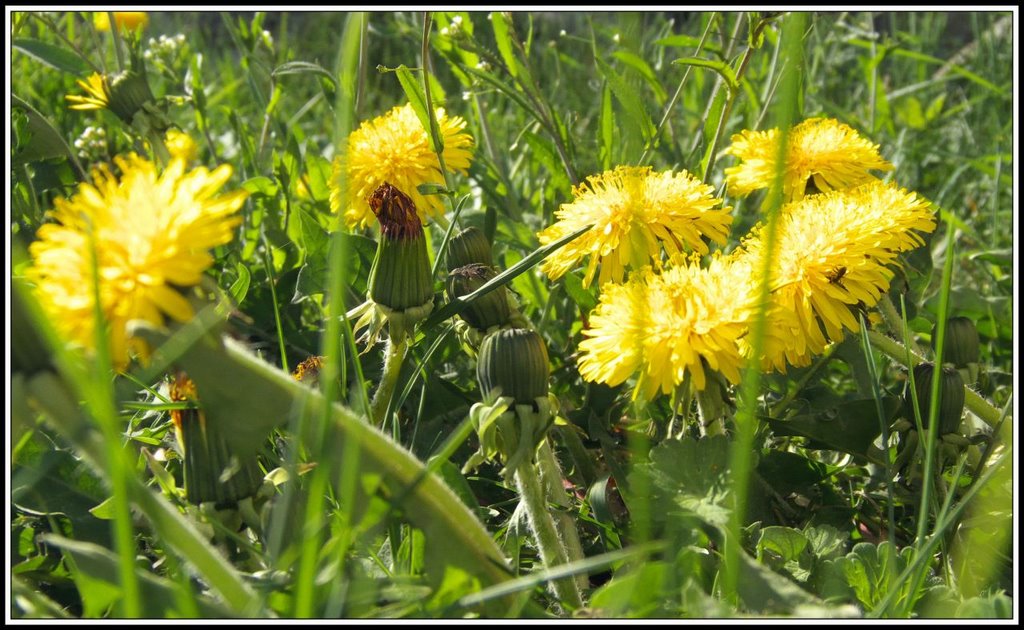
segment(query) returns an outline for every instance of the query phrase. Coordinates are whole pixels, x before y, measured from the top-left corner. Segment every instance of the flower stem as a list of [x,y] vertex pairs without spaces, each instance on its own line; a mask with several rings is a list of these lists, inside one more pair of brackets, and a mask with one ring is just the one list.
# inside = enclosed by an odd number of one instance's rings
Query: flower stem
[[[894,360],[908,368],[912,368],[926,359],[913,352],[909,352],[902,344],[876,331],[867,331],[872,346],[883,352]],[[965,385],[965,406],[987,424],[994,427],[1000,422],[1001,412],[967,385]],[[909,355],[909,366],[907,361]]]
[[[515,481],[527,514],[529,526],[535,538],[544,566],[549,569],[567,562],[567,553],[563,542],[559,535],[553,518],[547,506],[546,496],[538,470],[531,461],[524,461],[515,470]],[[554,593],[562,603],[573,609],[582,607],[582,598],[576,582],[570,577],[552,581],[550,585]]]
[[[565,558],[567,562],[574,562],[584,560],[584,555],[575,522],[566,511],[572,506],[571,500],[563,485],[563,476],[562,471],[548,439],[544,439],[539,446],[537,456],[537,464],[539,469],[541,481],[548,499],[552,503],[563,509],[556,512],[554,518],[564,546]],[[583,592],[589,585],[589,580],[585,574],[577,574],[574,578],[578,591]]]
[[390,402],[397,383],[409,337],[404,336],[399,342],[389,338],[385,352],[385,361],[380,382],[370,405],[371,419],[374,425],[379,427],[383,425]]

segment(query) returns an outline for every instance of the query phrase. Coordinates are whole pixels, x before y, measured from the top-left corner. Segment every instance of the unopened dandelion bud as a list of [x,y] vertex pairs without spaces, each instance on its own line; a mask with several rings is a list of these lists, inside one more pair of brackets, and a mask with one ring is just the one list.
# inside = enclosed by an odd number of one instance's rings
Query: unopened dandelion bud
[[[256,494],[262,485],[263,475],[255,456],[241,457],[234,453],[229,438],[215,422],[208,422],[202,410],[197,407],[171,410],[171,416],[183,455],[184,480],[187,500],[195,504],[213,502],[218,505],[229,505]],[[170,385],[170,397],[172,401],[197,403],[194,383],[183,373],[179,372]]]
[[[959,372],[952,367],[944,367],[940,371],[941,387],[939,405],[937,416],[940,434],[944,434],[956,432],[960,424],[965,402],[964,382]],[[923,428],[928,428],[930,410],[932,383],[937,368],[931,362],[918,364],[914,369],[915,390]],[[904,400],[909,416],[913,417],[913,401],[909,389]]]
[[481,392],[486,400],[497,392],[500,396],[512,398],[517,404],[534,404],[537,399],[547,397],[550,371],[546,346],[542,338],[536,331],[516,328],[499,330],[487,336],[481,344],[478,359],[477,374]]
[[146,105],[155,103],[155,99],[144,73],[134,69],[129,69],[112,77],[109,86],[109,109],[127,124],[131,124],[137,112],[143,111]]
[[[502,286],[472,301],[461,311],[460,316],[471,326],[479,331],[485,331],[492,327],[506,325],[509,321],[511,315],[506,287]],[[472,293],[497,276],[494,269],[484,264],[468,264],[454,270],[449,274],[446,285],[449,300],[454,300]]]
[[[980,359],[980,346],[978,332],[972,320],[966,317],[954,317],[947,320],[943,361],[954,365],[959,368],[967,366],[972,363],[978,363]],[[933,349],[937,338],[937,326],[933,331],[932,337]]]
[[484,233],[476,227],[468,227],[452,237],[448,245],[446,256],[447,267],[448,271],[474,263],[492,266],[492,252],[490,243]]

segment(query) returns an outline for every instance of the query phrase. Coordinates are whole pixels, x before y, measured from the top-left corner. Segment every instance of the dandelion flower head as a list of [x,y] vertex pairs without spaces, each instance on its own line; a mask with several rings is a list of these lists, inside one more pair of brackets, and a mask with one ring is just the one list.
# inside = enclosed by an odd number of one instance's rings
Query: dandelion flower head
[[662,248],[671,256],[688,249],[705,255],[709,250],[704,237],[720,244],[725,242],[732,219],[730,207],[721,207],[721,200],[714,197],[712,188],[685,171],[654,173],[650,167],[620,167],[589,178],[573,190],[574,201],[563,205],[556,213],[557,222],[537,234],[540,244],[548,244],[589,226],[587,231],[552,254],[541,265],[541,270],[554,280],[576,267],[582,259],[589,256],[583,285],[590,286],[600,264],[599,284],[622,281],[627,267],[637,269],[660,259]]
[[[793,127],[787,139],[786,161],[783,177],[783,194],[786,201],[798,200],[806,194],[809,181],[820,192],[848,189],[876,179],[869,170],[890,170],[894,167],[880,156],[878,146],[861,137],[854,129],[833,119],[811,118]],[[777,128],[765,131],[744,131],[733,136],[731,145],[725,152],[740,158],[741,164],[724,169],[730,195],[745,196],[756,190],[770,187],[776,175],[780,133]]]
[[110,88],[108,80],[103,74],[93,73],[85,80],[77,80],[78,85],[84,89],[87,95],[66,95],[66,100],[73,104],[68,107],[73,110],[94,110],[107,108],[110,101]]
[[[397,106],[387,113],[364,123],[349,135],[346,152],[335,159],[330,186],[330,202],[333,211],[343,213],[347,225],[365,227],[374,222],[374,216],[366,200],[382,183],[389,182],[412,199],[424,224],[428,217],[442,215],[445,209],[438,195],[421,195],[418,185],[429,183],[444,184],[444,179],[438,159],[427,133],[411,105]],[[441,108],[436,110],[440,136],[444,147],[442,153],[446,168],[453,172],[466,173],[471,162],[473,139],[465,130],[466,121],[459,116],[448,117]]]
[[173,128],[167,131],[165,135],[165,144],[172,158],[179,158],[183,160],[187,163],[198,159],[199,150],[197,144],[189,134]]
[[[148,24],[149,18],[147,12],[137,11],[129,11],[125,12],[113,12],[115,24],[119,27],[123,29],[133,30],[141,26],[144,27]],[[99,31],[110,31],[110,19],[107,11],[97,11],[94,15],[94,26]]]
[[144,357],[149,350],[141,340],[128,338],[127,322],[138,318],[160,327],[169,318],[183,323],[193,316],[193,307],[178,289],[198,284],[214,260],[209,250],[232,240],[234,229],[242,219],[236,214],[248,194],[243,191],[217,194],[233,173],[231,167],[225,164],[212,171],[199,167],[186,173],[184,160],[174,159],[161,174],[154,164],[133,154],[115,159],[119,177],[105,165],[93,171],[93,184],[83,183],[71,199],[58,199],[50,216],[55,220],[40,227],[29,251],[34,262],[26,274],[36,286],[38,298],[67,341],[78,347],[93,349],[95,342],[93,252],[98,273],[100,309],[108,325],[112,360],[119,369],[128,363],[132,352]]
[[[889,287],[899,254],[924,244],[921,233],[934,231],[935,220],[929,203],[912,192],[876,180],[857,188],[811,196],[784,206],[779,217],[777,243],[772,272],[770,321],[787,322],[784,326],[771,324],[776,331],[787,331],[787,344],[766,347],[765,362],[779,369],[784,364],[783,355],[794,365],[806,364],[810,356],[821,353],[829,341],[842,341],[844,329],[860,330],[856,310],[874,307]],[[744,242],[743,249],[753,260],[762,261],[765,254],[761,228],[756,228]]]
[[706,369],[716,370],[733,383],[738,383],[743,362],[738,341],[746,332],[751,311],[752,287],[749,274],[731,264],[730,257],[715,256],[708,267],[701,267],[697,258],[686,259],[677,255],[672,265],[659,274],[646,267],[631,275],[627,283],[604,285],[599,302],[584,333],[587,338],[580,343],[579,373],[587,380],[617,386],[636,374],[638,378],[634,393],[651,400],[659,393],[670,394],[689,377],[693,390],[703,390],[707,382]]

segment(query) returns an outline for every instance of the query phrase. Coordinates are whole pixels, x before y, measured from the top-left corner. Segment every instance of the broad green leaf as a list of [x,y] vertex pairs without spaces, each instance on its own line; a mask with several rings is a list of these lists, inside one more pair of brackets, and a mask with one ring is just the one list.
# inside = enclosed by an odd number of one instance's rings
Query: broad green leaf
[[844,402],[834,407],[792,416],[785,419],[762,418],[778,435],[797,435],[812,438],[807,447],[817,449],[830,449],[865,457],[869,457],[869,448],[881,432],[881,422],[890,423],[902,404],[896,396],[883,396],[882,401],[887,417],[879,421],[874,399],[867,399]]
[[663,104],[667,98],[667,94],[650,65],[642,58],[634,53],[624,50],[612,52],[612,56],[621,61],[638,72],[650,86],[659,105]]
[[667,563],[660,561],[642,563],[627,573],[617,573],[611,581],[593,593],[589,606],[599,611],[601,616],[614,618],[628,616],[634,618],[653,617],[661,617],[666,615],[664,605],[668,599],[665,592],[671,570]]
[[614,153],[614,131],[616,124],[614,112],[612,105],[612,96],[610,88],[606,81],[602,87],[602,94],[600,116],[600,130],[601,150],[600,155],[603,170],[610,170]]
[[[447,555],[448,562],[476,575],[484,585],[492,585],[512,577],[502,554],[480,522],[438,477],[430,472],[407,451],[374,428],[362,417],[339,405],[333,405],[323,435],[312,422],[298,422],[296,426],[307,443],[317,442],[328,452],[342,453],[349,447],[358,449],[358,469],[361,475],[372,474],[379,476],[383,494],[395,508],[399,508],[412,525],[423,530],[432,549]],[[261,360],[229,338],[217,339],[202,335],[187,347],[179,361],[195,383],[208,422],[222,423],[225,435],[233,436],[232,446],[240,456],[254,452],[274,428],[296,420],[296,415],[326,409],[322,395],[295,381],[291,376]],[[189,339],[207,329],[217,317],[212,311],[201,311],[194,320],[177,331],[176,335]],[[160,332],[140,329],[139,334],[148,338],[155,347],[162,345]],[[492,613],[504,610],[511,602],[495,603]],[[330,466],[341,466],[341,461],[331,461]],[[332,472],[330,478],[337,478],[337,472]]]
[[14,163],[20,164],[64,156],[74,159],[70,149],[61,135],[46,118],[33,107],[12,93],[11,98],[11,105],[23,111],[27,117],[27,131],[29,136],[27,145],[19,147],[19,151],[11,157]]
[[1011,619],[1014,615],[1013,599],[1003,592],[999,592],[988,595],[974,597],[963,601],[954,614],[958,618]]
[[325,202],[329,200],[331,191],[330,187],[330,183],[332,175],[332,163],[321,156],[315,155],[308,155],[306,162],[306,185],[310,196],[314,201]]
[[249,179],[242,183],[242,188],[251,194],[271,198],[278,196],[280,187],[275,180],[265,176],[257,176]]
[[[722,435],[697,440],[690,438],[667,440],[652,449],[649,463],[637,466],[629,477],[631,488],[639,484],[644,485],[635,475],[646,475],[653,494],[652,505],[661,506],[659,519],[669,518],[671,513],[692,513],[709,524],[719,527],[726,527],[729,517],[728,498],[730,491],[728,472],[729,452],[729,441]],[[628,505],[635,499],[625,492],[624,496]],[[674,512],[671,506],[678,508]]]
[[44,440],[40,434],[35,434],[31,442],[20,452],[19,463],[11,469],[11,501],[14,506],[41,516],[65,517],[69,528],[76,538],[101,544],[110,544],[110,530],[108,524],[101,521],[91,514],[91,509],[108,496],[107,491],[85,463],[76,458],[70,451],[56,448]]
[[753,612],[765,614],[786,614],[802,607],[813,607],[817,610],[825,610],[824,602],[805,590],[789,579],[760,564],[743,551],[739,555],[742,566],[739,575],[737,589],[744,606]]
[[245,264],[239,262],[234,266],[238,276],[231,285],[228,291],[236,305],[241,305],[247,295],[251,280],[251,274]]
[[409,102],[420,121],[425,131],[432,141],[435,152],[443,148],[443,144],[439,147],[440,138],[435,138],[431,131],[431,114],[427,110],[426,98],[422,83],[415,78],[409,68],[402,64],[395,70],[396,74]]
[[[908,546],[896,553],[889,541],[877,545],[863,542],[855,545],[852,551],[844,557],[833,561],[860,603],[870,612],[887,594],[899,575],[912,560],[913,548]],[[900,587],[900,593],[896,601],[905,600],[910,594],[911,581],[904,581]]]
[[89,65],[77,54],[62,47],[31,38],[15,38],[11,44],[13,48],[31,56],[36,59],[56,69],[78,76],[85,76],[90,70]]
[[[341,234],[340,242],[332,238],[322,245],[306,251],[306,259],[299,271],[292,303],[298,303],[311,296],[324,294],[327,288],[328,274],[328,266],[331,259],[331,248],[339,246],[346,255],[345,264],[348,268],[348,278],[366,278],[376,252],[376,243],[365,236],[354,234]],[[352,287],[352,291],[358,291],[360,287],[365,289],[364,279],[359,285]],[[308,224],[309,229],[323,231],[316,222],[316,226]]]
[[[101,546],[70,539],[55,535],[43,535],[40,539],[65,551],[73,558],[76,570],[73,574],[84,604],[86,617],[99,617],[123,595],[119,582],[119,560],[115,554]],[[141,591],[140,597],[146,604],[145,613],[147,617],[162,618],[181,617],[182,613],[178,606],[180,586],[137,567],[135,571]],[[230,611],[221,604],[205,596],[189,594],[195,601],[200,616],[207,618],[223,618],[232,616]]]
[[271,72],[271,76],[275,78],[282,76],[294,74],[315,74],[329,79],[336,89],[337,81],[331,73],[318,64],[304,61],[292,61],[283,64],[277,67]]
[[[685,35],[673,35],[655,40],[654,44],[667,47],[677,47],[692,48],[696,49],[700,47],[700,37]],[[712,42],[705,41],[703,48],[705,51],[716,54],[721,54],[721,48]]]
[[844,547],[849,537],[830,525],[820,525],[816,526],[809,526],[803,531],[808,541],[811,551],[816,558],[824,560],[832,557]]
[[706,68],[712,70],[721,76],[726,83],[731,93],[735,93],[739,88],[739,84],[734,71],[727,63],[723,62],[694,57],[684,57],[673,61],[672,64],[686,65]]
[[510,27],[506,19],[505,14],[499,11],[490,12],[491,23],[494,31],[495,39],[499,52],[507,67],[510,73],[513,77],[517,77],[519,73],[519,63],[514,53],[511,38]]
[[601,74],[608,83],[614,95],[622,107],[627,120],[636,125],[643,142],[650,140],[654,135],[655,127],[644,103],[637,91],[632,87],[609,65],[599,57],[595,55],[595,61]]
[[578,306],[582,312],[586,313],[592,310],[596,306],[598,301],[592,290],[583,287],[582,283],[582,279],[578,271],[565,274],[563,283],[566,291],[573,300]]
[[766,552],[774,553],[786,561],[796,561],[808,546],[809,542],[806,536],[801,532],[790,527],[770,526],[762,529],[760,538],[757,544],[757,549],[759,558]]

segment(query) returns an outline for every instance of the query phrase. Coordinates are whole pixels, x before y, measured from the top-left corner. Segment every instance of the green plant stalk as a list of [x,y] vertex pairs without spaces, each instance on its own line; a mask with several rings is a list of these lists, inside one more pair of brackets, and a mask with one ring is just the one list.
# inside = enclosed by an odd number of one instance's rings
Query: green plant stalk
[[[346,264],[349,244],[340,230],[332,233],[332,240],[325,333],[321,339],[321,353],[326,357],[321,374],[322,405],[314,409],[312,417],[303,416],[298,419],[298,434],[309,436],[302,442],[317,462],[342,460],[337,483],[341,495],[349,497],[355,475],[350,469],[359,462],[359,444],[346,442],[341,453],[327,449],[327,433],[333,411],[333,403],[343,395],[338,383],[346,355],[352,356],[359,382],[363,382],[350,325],[345,312],[343,296],[352,272]],[[321,537],[330,470],[329,466],[319,466],[313,471],[305,507],[305,522],[295,583],[295,599],[293,614],[300,618],[310,618],[315,612],[316,579],[322,547]],[[347,138],[354,124],[354,104],[356,100],[356,64],[360,58],[355,52],[359,45],[365,14],[353,13],[346,20],[338,50],[338,68],[339,86],[335,108],[335,144],[345,150],[343,139]],[[338,572],[344,571],[345,550],[340,550]],[[369,418],[369,405],[365,393],[360,399]],[[350,514],[342,509],[341,516],[346,522]],[[298,497],[294,494],[287,498],[294,503]],[[275,319],[278,314],[275,297]],[[277,531],[283,530],[279,521]],[[291,460],[291,468],[298,462]],[[292,452],[298,456],[298,448]]]
[[373,425],[379,428],[383,426],[387,413],[401,370],[405,353],[408,346],[408,335],[396,343],[392,338],[388,339],[385,351],[385,361],[380,382],[371,402],[370,409],[370,417]]
[[[545,568],[552,568],[567,563],[568,554],[562,540],[559,536],[552,516],[547,506],[547,494],[544,490],[537,468],[531,461],[524,461],[517,468],[514,474],[516,486],[522,500],[527,516],[530,528],[533,533]],[[563,604],[567,604],[572,609],[582,608],[582,597],[576,582],[573,578],[567,577],[550,582],[551,589]]]
[[111,11],[107,11],[108,17],[118,69],[122,73],[125,69],[125,65],[124,54],[122,48],[122,40],[120,32],[120,28],[115,20],[115,14]]
[[[901,343],[873,330],[865,331],[870,338],[872,346],[883,352],[892,359],[910,369],[927,359],[911,352]],[[965,406],[987,424],[992,427],[996,427],[999,423],[1002,413],[990,403],[969,387],[965,385]]]
[[[693,67],[688,65],[673,95],[667,104],[660,120],[651,139],[648,142],[636,165],[644,165],[654,147],[655,142],[660,135],[677,103],[686,82]],[[711,28],[713,21],[709,20],[700,39],[696,49],[693,55],[699,55],[703,52],[705,44]]]
[[264,266],[268,277],[276,331],[279,347],[281,366],[284,372],[288,373],[289,369],[284,338],[275,287],[276,283],[273,271],[272,250],[266,237],[265,233],[262,229],[260,235],[264,248]]
[[[765,248],[767,253],[759,277],[759,297],[750,336],[753,357],[759,356],[764,342],[771,270],[776,242],[778,208],[782,206],[782,175],[789,128],[796,111],[797,94],[800,88],[798,73],[803,59],[802,38],[806,23],[806,14],[792,12],[785,20],[782,31],[782,42],[789,71],[784,74],[776,122],[781,131],[779,145],[778,169],[766,200],[767,216],[765,231]],[[757,365],[746,368],[742,381],[738,406],[735,416],[737,431],[730,450],[730,469],[732,476],[734,507],[730,514],[725,547],[725,560],[722,577],[723,593],[730,604],[738,606],[738,586],[742,550],[740,543],[750,477],[753,441],[756,430],[758,401],[757,396],[762,375]]]
[[[89,240],[92,288],[93,314],[95,324],[95,365],[93,370],[78,374],[75,380],[103,435],[108,476],[112,492],[114,516],[114,538],[119,560],[119,571],[123,598],[121,602],[121,615],[128,618],[141,617],[140,589],[135,571],[135,558],[136,552],[128,493],[128,480],[130,473],[118,424],[118,415],[113,403],[114,395],[111,376],[113,371],[109,342],[100,294],[100,279],[98,253],[95,247],[95,240],[91,233]],[[118,30],[111,12],[110,17],[113,32]]]
[[[924,554],[923,548],[929,520],[930,505],[934,493],[935,480],[936,453],[939,429],[938,417],[942,378],[934,377],[931,384],[929,415],[924,467],[924,479],[915,540],[915,555]],[[949,293],[954,255],[954,230],[951,222],[947,222],[946,258],[944,262],[937,317],[937,339],[935,343],[936,352],[935,361],[937,369],[941,370],[949,302]],[[902,616],[908,617],[915,599],[913,595],[920,589],[927,571],[927,564],[923,564],[911,583],[914,587],[911,592],[912,596],[907,598],[902,611]]]
[[[540,474],[540,478],[550,503],[557,506],[554,517],[564,545],[565,557],[567,562],[576,562],[584,559],[584,554],[574,520],[567,511],[572,505],[570,498],[563,485],[563,476],[562,471],[550,443],[549,438],[545,438],[538,447],[537,458],[537,464]],[[589,580],[585,574],[574,575],[577,590],[582,593],[589,587]]]
[[883,294],[877,305],[880,313],[894,336],[898,339],[903,339],[907,346],[916,354],[923,354],[908,334],[903,317],[900,315],[888,294]]
[[[883,451],[885,458],[887,505],[887,520],[888,540],[895,541],[895,502],[892,489],[894,478],[889,442],[890,440],[888,423],[883,407],[876,365],[869,338],[861,335],[862,348],[870,377],[873,398],[875,402],[881,431]],[[889,560],[890,566],[895,566],[896,560],[896,553],[895,545],[889,545]],[[866,323],[863,313],[859,316],[861,328],[866,330]]]
[[295,579],[294,618],[311,618],[314,613],[314,601],[318,560],[322,545],[320,533],[324,514],[323,504],[327,491],[327,474],[325,468],[318,466],[314,473],[310,486],[306,505],[299,564]]
[[[726,85],[728,89],[728,96],[711,142],[708,154],[708,162],[702,177],[704,182],[708,184],[708,176],[712,171],[715,164],[718,146],[736,100],[740,92],[738,87],[734,89],[730,86]],[[745,72],[750,60],[754,49],[748,46],[745,50],[735,75],[738,81]],[[724,79],[719,76],[719,85],[724,84]]]
[[428,134],[431,139],[431,144],[438,159],[439,169],[444,180],[446,190],[451,190],[450,181],[443,154],[444,143],[440,136],[436,115],[433,106],[429,79],[431,74],[430,67],[429,38],[432,21],[432,16],[428,10],[424,15],[423,31],[421,41],[421,55],[423,67],[423,76],[424,94],[429,124]]

